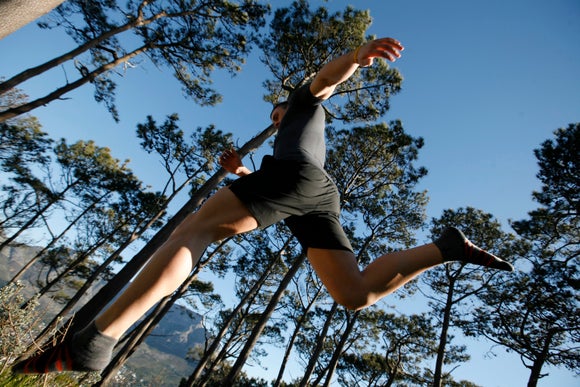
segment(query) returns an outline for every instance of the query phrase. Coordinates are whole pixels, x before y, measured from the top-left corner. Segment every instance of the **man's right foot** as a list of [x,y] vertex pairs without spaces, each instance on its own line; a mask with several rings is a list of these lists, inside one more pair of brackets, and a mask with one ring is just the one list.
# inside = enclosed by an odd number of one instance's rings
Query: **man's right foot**
[[73,371],[87,371],[79,367],[75,367],[71,354],[70,348],[68,343],[61,343],[37,355],[18,363],[12,367],[12,372],[16,374],[43,374],[52,372]]
[[450,227],[445,229],[439,238],[434,242],[441,252],[445,261],[460,261],[479,265],[500,270],[509,271],[514,271],[513,265],[490,253],[480,248],[467,239],[463,233],[458,229],[454,227]]
[[98,331],[94,322],[93,322],[86,327],[73,335],[71,339],[65,341],[15,365],[12,368],[13,373],[22,374],[42,374],[51,372],[74,371],[96,371],[104,369],[111,360],[113,349],[118,340],[105,335]]

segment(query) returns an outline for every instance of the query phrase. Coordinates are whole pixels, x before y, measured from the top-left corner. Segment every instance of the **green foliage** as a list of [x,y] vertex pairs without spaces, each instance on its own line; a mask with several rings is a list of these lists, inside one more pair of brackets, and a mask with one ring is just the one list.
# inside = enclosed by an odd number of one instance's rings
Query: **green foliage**
[[95,380],[94,374],[83,382],[76,378],[85,375],[71,374],[53,374],[44,376],[32,376],[12,375],[10,367],[14,361],[29,345],[41,323],[42,313],[38,308],[38,301],[34,299],[27,302],[25,308],[20,307],[26,302],[22,292],[24,286],[19,283],[13,283],[0,288],[0,385],[8,387],[37,386],[42,385],[65,386],[91,386]]
[[149,115],[145,123],[137,125],[137,136],[141,141],[140,145],[149,154],[156,154],[161,160],[163,166],[169,175],[169,179],[163,193],[173,194],[183,186],[179,178],[180,174],[185,176],[185,184],[191,184],[193,192],[206,182],[208,174],[216,170],[216,158],[222,150],[228,148],[231,141],[231,134],[225,134],[211,125],[205,128],[198,127],[191,133],[190,138],[185,138],[183,130],[178,126],[179,118],[177,114],[172,114],[160,125]]
[[[341,12],[330,14],[324,6],[312,11],[307,0],[296,0],[288,7],[277,9],[271,22],[269,32],[259,44],[264,54],[262,60],[271,72],[273,79],[263,82],[268,92],[265,98],[268,102],[276,102],[287,97],[292,91],[311,80],[324,64],[349,50],[353,50],[365,41],[365,33],[371,22],[370,14],[366,11],[356,10],[350,7]],[[356,121],[360,122],[376,120],[388,110],[390,95],[399,91],[402,78],[397,69],[390,69],[384,60],[377,60],[372,68],[362,69],[353,75],[349,80],[338,86],[334,96],[325,105],[329,118],[350,122]]]
[[351,223],[346,226],[350,233],[351,241],[361,263],[365,264],[376,257],[397,246],[404,248],[414,244],[412,231],[422,226],[425,220],[426,192],[417,192],[413,189],[427,173],[426,168],[414,166],[423,143],[423,138],[414,138],[405,132],[401,122],[395,121],[388,125],[384,123],[363,127],[356,127],[351,130],[327,130],[328,147],[327,168],[337,185],[341,200],[342,218]]
[[483,335],[508,350],[519,354],[525,366],[531,370],[528,386],[535,386],[542,375],[541,370],[545,364],[565,367],[576,372],[580,369],[580,322],[579,263],[580,249],[579,204],[580,180],[578,155],[580,147],[580,125],[576,124],[555,131],[555,139],[546,140],[535,152],[540,168],[538,177],[542,183],[541,191],[534,193],[534,197],[541,207],[529,213],[529,218],[513,223],[513,227],[531,246],[525,262],[509,281],[494,284],[482,297],[483,305],[475,311],[468,333]]
[[541,191],[533,193],[535,200],[540,204],[549,208],[553,216],[568,214],[572,216],[577,215],[580,209],[580,157],[580,123],[575,123],[559,129],[554,132],[554,139],[548,139],[541,144],[541,148],[534,150],[540,170],[537,176],[542,184]]
[[[35,117],[24,119],[14,120],[10,123],[0,123],[0,169],[6,178],[3,181],[1,203],[3,217],[2,228],[18,227],[23,223],[22,215],[36,206],[38,202],[50,201],[55,199],[52,190],[33,171],[38,168],[45,168],[51,159],[49,153],[53,140],[49,138],[47,134],[41,130],[41,126]],[[13,184],[7,182],[12,180]],[[0,100],[4,100],[3,96]]]
[[255,39],[255,33],[263,24],[268,7],[252,0],[244,0],[237,2],[221,0],[202,1],[192,0],[185,1],[173,0],[151,1],[130,0],[126,2],[69,0],[65,2],[52,13],[52,18],[39,24],[44,28],[64,27],[66,31],[77,43],[81,52],[88,51],[89,55],[77,57],[75,65],[83,77],[89,77],[95,88],[95,99],[105,104],[115,120],[120,119],[115,104],[115,83],[113,69],[120,65],[118,58],[124,58],[124,72],[140,61],[133,56],[146,54],[156,67],[171,69],[176,79],[182,84],[184,94],[202,105],[212,105],[220,102],[221,96],[209,86],[212,82],[210,75],[217,68],[225,69],[233,73],[238,72]]
[[19,308],[25,302],[22,292],[24,285],[18,283],[14,283],[0,288],[0,357],[2,361],[0,370],[4,371],[11,363],[27,346],[34,333],[34,328],[39,324],[39,314],[37,310],[38,302],[34,300],[28,303],[24,309]]
[[338,372],[339,380],[342,385],[367,385],[371,386],[388,385],[426,385],[429,381],[421,377],[421,369],[425,358],[433,356],[436,339],[435,329],[432,325],[427,315],[410,315],[412,316],[390,314],[380,310],[371,309],[363,312],[356,333],[360,336],[351,349],[342,356],[339,365]]

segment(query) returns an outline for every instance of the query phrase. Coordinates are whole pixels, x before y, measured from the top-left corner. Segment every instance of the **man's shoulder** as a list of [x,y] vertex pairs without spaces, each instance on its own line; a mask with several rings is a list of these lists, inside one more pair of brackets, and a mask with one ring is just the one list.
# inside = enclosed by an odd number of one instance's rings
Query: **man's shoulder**
[[312,82],[308,82],[294,90],[289,99],[289,105],[295,104],[299,104],[303,105],[312,106],[320,105],[323,101],[313,95],[310,88]]

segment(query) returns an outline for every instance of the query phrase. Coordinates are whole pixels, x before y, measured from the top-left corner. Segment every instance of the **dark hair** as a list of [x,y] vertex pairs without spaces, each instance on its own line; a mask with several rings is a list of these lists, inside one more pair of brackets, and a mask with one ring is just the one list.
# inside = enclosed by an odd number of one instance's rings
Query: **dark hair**
[[273,112],[277,107],[282,106],[287,107],[288,105],[288,101],[281,101],[283,102],[279,102],[273,105],[273,107],[270,113],[270,115],[271,117]]

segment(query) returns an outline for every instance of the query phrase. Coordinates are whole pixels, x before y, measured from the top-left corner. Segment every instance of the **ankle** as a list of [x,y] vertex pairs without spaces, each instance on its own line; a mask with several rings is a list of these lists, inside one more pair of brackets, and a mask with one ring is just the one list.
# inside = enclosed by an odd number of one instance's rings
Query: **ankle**
[[442,256],[443,262],[447,262],[461,259],[464,255],[464,250],[467,239],[463,233],[458,229],[454,227],[448,227],[443,231],[439,237],[433,241],[435,245],[439,250]]
[[88,326],[74,334],[71,343],[71,351],[76,364],[83,369],[94,370],[104,369],[111,359],[113,350],[118,340],[113,337],[108,336],[100,332],[96,326],[95,322],[91,322]]

